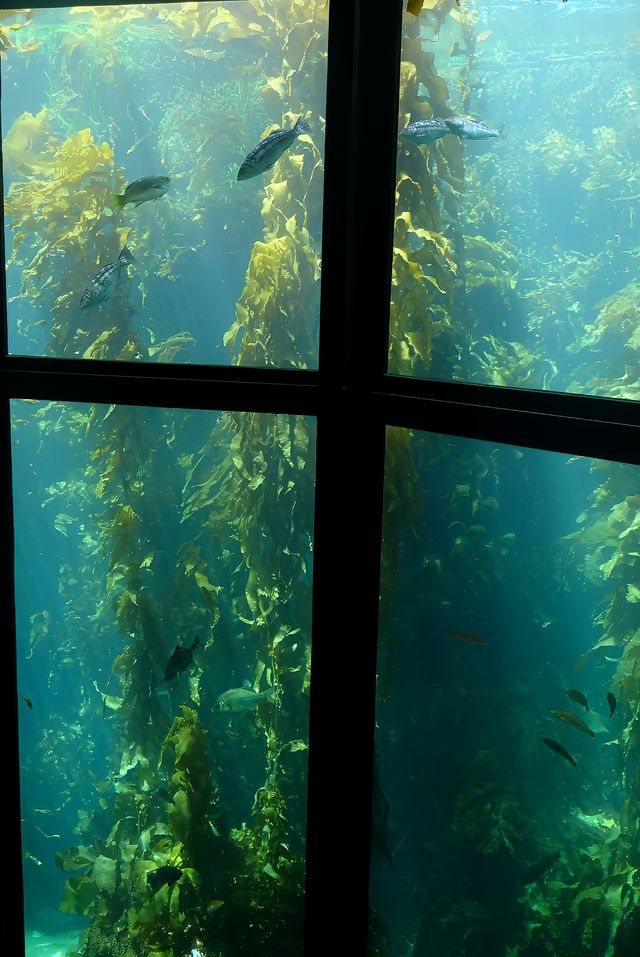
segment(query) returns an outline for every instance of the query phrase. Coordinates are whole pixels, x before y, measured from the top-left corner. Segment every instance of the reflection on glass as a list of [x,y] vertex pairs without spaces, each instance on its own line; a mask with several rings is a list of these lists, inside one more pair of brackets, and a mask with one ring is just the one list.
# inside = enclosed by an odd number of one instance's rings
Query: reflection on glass
[[398,174],[389,364],[392,373],[447,380],[638,398],[640,289],[632,271],[637,252],[640,167],[639,35],[628,28],[637,14],[633,0],[603,0],[598,4],[512,3],[478,0],[458,6],[448,0],[416,16],[405,13],[399,112]]
[[2,108],[5,233],[9,303],[9,345],[12,353],[76,358],[311,368],[317,365],[328,10],[324,0],[233,0],[222,2],[8,11],[3,15]]
[[457,957],[461,955],[632,954],[637,942],[636,876],[640,746],[636,729],[640,695],[640,593],[637,570],[640,547],[640,473],[636,467],[392,428],[387,441],[371,884],[370,954]]
[[19,709],[26,946],[29,957],[53,957],[73,949],[87,955],[202,957],[301,954],[304,884],[315,420],[295,416],[177,411],[14,401],[12,406]]

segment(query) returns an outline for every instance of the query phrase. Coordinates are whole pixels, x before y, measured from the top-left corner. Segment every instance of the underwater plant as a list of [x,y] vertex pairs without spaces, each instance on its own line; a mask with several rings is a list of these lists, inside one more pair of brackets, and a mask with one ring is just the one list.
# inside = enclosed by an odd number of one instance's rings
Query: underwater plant
[[[460,240],[461,234],[454,218],[449,229],[444,226],[444,212],[437,203],[440,191],[448,188],[447,201],[455,204],[455,185],[465,178],[459,138],[448,136],[422,147],[412,144],[404,145],[398,152],[389,348],[389,371],[402,374],[425,375],[431,372],[436,339],[440,336],[456,341],[463,339],[462,323],[454,318],[453,300],[456,280],[462,268]],[[427,50],[421,40],[419,21],[405,22],[400,80],[400,129],[412,122],[446,115],[450,112],[448,86],[435,69],[434,54]]]

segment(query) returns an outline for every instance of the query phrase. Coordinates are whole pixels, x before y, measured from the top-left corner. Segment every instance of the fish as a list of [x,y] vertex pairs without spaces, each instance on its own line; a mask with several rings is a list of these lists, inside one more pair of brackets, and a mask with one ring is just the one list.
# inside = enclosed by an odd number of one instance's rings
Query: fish
[[553,751],[565,758],[570,763],[574,766],[577,766],[576,762],[568,751],[560,744],[554,740],[544,737],[541,738],[544,744]]
[[556,851],[545,855],[525,870],[521,880],[524,887],[539,880],[560,858],[560,852]]
[[164,885],[173,886],[181,877],[183,872],[180,868],[170,865],[164,865],[147,873],[147,881],[155,893]]
[[256,692],[248,681],[245,681],[242,688],[229,689],[221,694],[215,703],[214,707],[216,711],[226,713],[239,713],[254,710],[260,701],[266,701],[273,702],[275,698],[275,691],[273,687],[264,692]]
[[552,709],[550,712],[553,716],[565,722],[575,728],[592,737],[596,737],[594,733],[581,718],[571,713],[565,711]]
[[200,639],[197,635],[190,647],[185,647],[178,644],[170,657],[166,666],[164,678],[165,681],[171,681],[186,669],[191,664],[194,649],[200,645]]
[[206,909],[207,914],[212,914],[216,912],[223,906],[225,902],[219,899],[214,899],[207,902]]
[[430,119],[414,121],[410,124],[398,134],[400,139],[416,144],[423,144],[433,142],[450,132],[446,122],[440,118],[435,117]]
[[136,207],[147,201],[155,201],[161,198],[169,188],[171,180],[166,176],[149,176],[137,180],[127,186],[123,194],[112,193],[112,201],[116,211],[120,211],[128,204],[133,203]]
[[447,637],[460,639],[473,644],[482,645],[486,645],[489,643],[482,637],[474,633],[463,630],[456,630],[452,631],[448,631],[445,633]]
[[94,306],[104,302],[112,296],[119,281],[122,270],[129,264],[134,262],[134,258],[126,245],[122,250],[117,261],[108,264],[101,268],[91,281],[83,293],[80,303],[80,309]]
[[580,691],[573,689],[566,691],[567,696],[573,701],[581,705],[588,711],[589,708],[586,697]]
[[20,694],[20,696],[30,710],[32,710],[33,707],[32,700],[23,694]]
[[607,695],[607,701],[610,707],[610,717],[612,716],[616,709],[617,702],[615,696],[610,691]]
[[301,116],[291,130],[280,129],[273,132],[259,142],[246,156],[237,173],[237,180],[246,180],[257,176],[271,169],[282,155],[295,141],[300,135],[311,133],[311,128]]
[[505,129],[506,124],[503,124],[496,129],[492,129],[481,123],[458,116],[454,116],[443,120],[447,126],[449,131],[462,139],[475,140],[483,140],[503,135],[501,130]]

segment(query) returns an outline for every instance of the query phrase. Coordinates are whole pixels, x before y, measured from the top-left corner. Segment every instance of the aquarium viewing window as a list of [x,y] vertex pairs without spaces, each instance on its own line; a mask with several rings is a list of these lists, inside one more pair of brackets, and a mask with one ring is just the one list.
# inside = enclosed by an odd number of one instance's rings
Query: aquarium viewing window
[[640,294],[633,264],[637,258],[640,162],[639,128],[640,36],[637,10],[630,2],[619,16],[612,15],[613,3],[556,4],[519,2],[511,8],[494,0],[473,0],[444,17],[404,15],[400,74],[399,127],[389,361],[392,374],[638,399],[640,371],[638,329]]
[[325,6],[216,1],[191,4],[76,6],[10,14],[14,40],[2,60],[2,119],[9,346],[10,353],[71,358],[254,365],[304,369],[317,367],[328,12]]
[[0,12],[4,264],[0,330],[2,620],[5,646],[5,941],[15,957],[313,957],[317,955],[535,957],[544,952],[630,957],[640,952],[640,873],[637,862],[640,446],[637,403],[635,242],[639,24],[632,0],[392,0],[214,0],[204,3],[64,5],[54,2]]

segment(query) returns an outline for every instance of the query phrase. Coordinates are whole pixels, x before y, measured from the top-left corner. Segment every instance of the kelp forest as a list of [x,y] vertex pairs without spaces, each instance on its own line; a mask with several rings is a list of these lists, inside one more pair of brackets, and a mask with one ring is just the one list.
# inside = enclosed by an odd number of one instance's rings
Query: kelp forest
[[[46,909],[76,922],[69,957],[272,957],[303,952],[308,697],[310,685],[315,422],[305,416],[15,400],[12,404],[16,541],[16,587],[27,956],[39,957]],[[371,866],[370,956],[633,957],[640,951],[640,584],[640,497],[636,468],[389,428],[387,442],[378,671],[378,721]],[[4,11],[0,14],[5,234],[10,352],[59,358],[315,369],[318,362],[328,5],[325,0],[243,1]],[[634,275],[640,150],[637,90],[640,32],[590,32],[578,46],[571,30],[590,15],[549,3],[492,4],[487,0],[409,0],[403,26],[388,370],[402,375],[638,399],[640,287]],[[289,137],[271,165],[240,175],[267,136]],[[417,142],[402,133],[417,122],[441,124],[436,137]],[[509,28],[527,8],[527,22],[548,18],[522,42]],[[414,737],[427,742],[415,768],[402,763]],[[137,197],[151,176],[163,180],[161,195]],[[422,682],[402,713],[406,680]],[[488,129],[473,142],[459,130]]]
[[[629,957],[640,950],[638,823],[640,806],[640,755],[638,744],[640,626],[635,562],[638,549],[638,470],[632,466],[487,445],[390,427],[387,442],[378,669],[378,718],[370,915],[371,954]],[[635,337],[640,315],[634,271],[640,161],[637,87],[640,35],[624,12],[604,3],[553,17],[549,4],[543,27],[533,25],[544,4],[524,18],[525,4],[408,3],[403,35],[389,361],[392,373],[441,379],[637,398],[638,367]],[[484,143],[423,127],[419,139],[410,124],[446,124],[452,113],[472,118]],[[575,36],[592,12],[597,26]]]
[[[40,926],[28,900],[31,887],[47,887],[50,908],[85,917],[83,935],[72,953],[106,957],[295,953],[302,947],[315,434],[313,421],[300,416],[244,412],[219,413],[15,401],[13,411],[17,536],[32,534],[47,543],[48,563],[40,550],[17,566],[19,665],[25,700],[22,751],[27,928]],[[153,361],[217,361],[197,344],[194,329],[178,325],[194,298],[205,317],[211,307],[193,284],[211,256],[247,250],[234,315],[222,337],[232,363],[302,367],[316,363],[327,13],[324,3],[261,0],[245,4],[197,4],[73,9],[51,24],[41,11],[11,11],[3,16],[4,90],[31,56],[50,63],[46,105],[13,118],[4,139],[8,276],[19,277],[10,306],[24,350],[57,357]],[[124,192],[127,179],[115,156],[135,153],[153,136],[156,159],[177,173],[180,192],[117,218],[111,197]],[[235,171],[256,134],[291,125],[303,114],[313,131],[303,150],[280,158],[277,174],[242,194]],[[126,244],[135,260],[107,305],[80,312],[77,304],[92,270],[115,260]],[[133,83],[146,90],[177,52],[193,66],[167,90],[157,126],[158,99],[113,115],[114,103],[127,103]],[[223,77],[210,88],[201,78],[201,65],[217,64],[225,57]],[[178,649],[192,659],[170,679],[169,663]],[[50,602],[38,604],[39,576],[49,580]],[[49,873],[56,864],[65,873],[62,893]],[[23,521],[21,488],[27,483],[31,498]],[[172,299],[182,307],[160,316],[161,305]],[[47,676],[37,695],[35,674]]]

